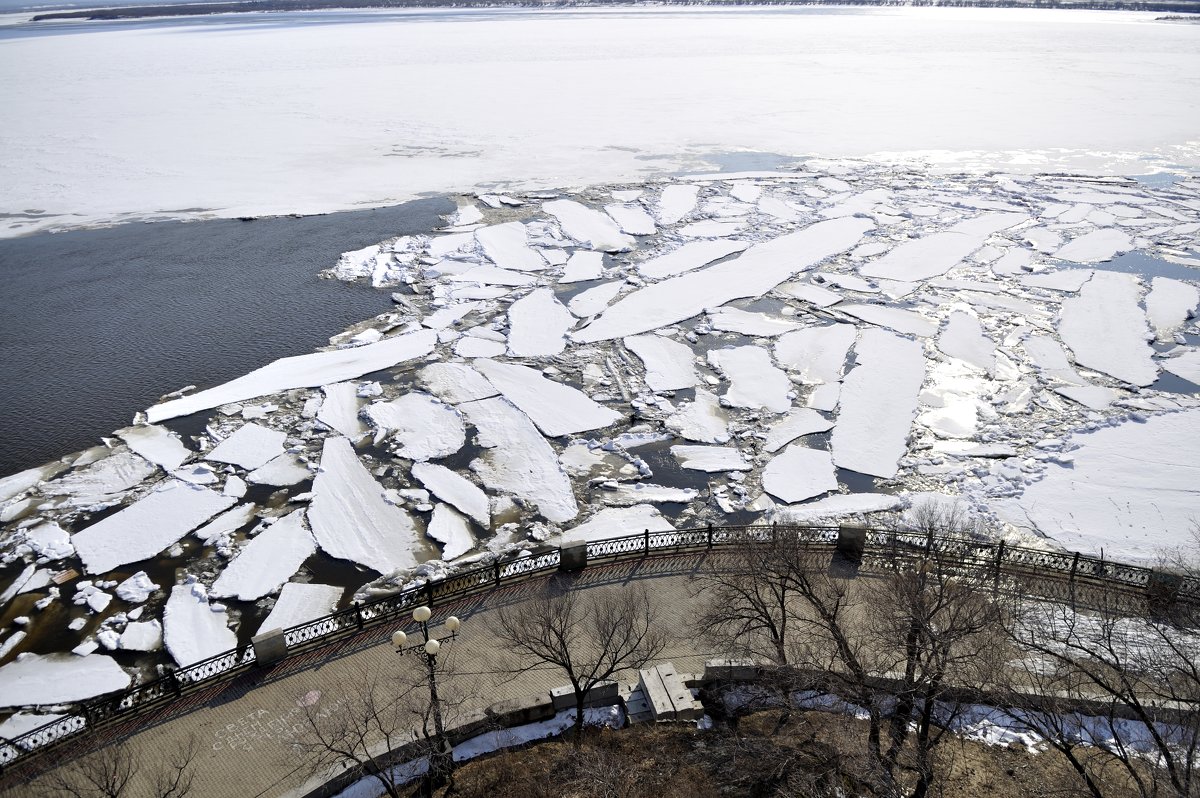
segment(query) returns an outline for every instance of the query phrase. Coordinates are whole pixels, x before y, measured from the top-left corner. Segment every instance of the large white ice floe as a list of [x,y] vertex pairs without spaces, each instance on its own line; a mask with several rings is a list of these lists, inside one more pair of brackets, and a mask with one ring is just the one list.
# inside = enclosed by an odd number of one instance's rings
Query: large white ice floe
[[660,223],[664,225],[675,225],[692,212],[696,205],[700,186],[685,184],[672,184],[665,187],[661,193],[655,212]]
[[685,439],[705,443],[723,443],[729,440],[728,420],[720,405],[716,395],[702,388],[696,388],[694,401],[683,405],[665,421],[666,427]]
[[1113,228],[1104,228],[1089,232],[1072,240],[1056,252],[1054,256],[1059,259],[1079,263],[1091,263],[1109,260],[1115,255],[1133,249],[1132,241],[1126,232]]
[[715,261],[746,249],[751,245],[749,241],[716,240],[690,241],[665,254],[650,259],[637,264],[637,270],[643,276],[655,279],[670,277],[699,268]]
[[929,337],[937,332],[937,324],[914,311],[877,304],[849,304],[843,303],[837,306],[838,311],[872,324],[919,337]]
[[907,449],[907,439],[916,412],[918,394],[925,375],[925,361],[921,345],[883,330],[867,329],[862,331],[856,350],[857,365],[847,375],[842,385],[838,422],[833,431],[831,441],[834,462],[839,467],[878,477],[891,478],[897,473],[899,460]]
[[1179,280],[1163,277],[1154,277],[1151,284],[1151,290],[1147,295],[1145,301],[1147,315],[1159,341],[1169,341],[1191,315],[1200,301],[1200,292],[1197,287]]
[[602,540],[649,532],[659,532],[672,531],[675,527],[655,508],[647,503],[628,507],[614,507],[601,510],[585,522],[563,532],[562,543]]
[[382,487],[362,464],[347,439],[338,437],[325,440],[319,469],[312,488],[313,497],[309,510],[309,522],[318,545],[331,556],[356,562],[385,575],[415,567],[416,525],[408,512],[385,501]]
[[41,491],[46,494],[67,496],[71,505],[81,507],[115,503],[130,489],[146,480],[156,472],[157,468],[147,460],[129,451],[120,450],[97,461],[72,470],[60,477],[41,486]]
[[[294,455],[286,453],[269,461],[262,466],[246,474],[246,480],[253,483],[277,486],[289,486],[312,478],[312,473],[307,466]],[[226,488],[228,489],[230,482],[238,478],[232,476],[227,479]]]
[[623,339],[625,346],[642,360],[645,370],[646,385],[653,391],[667,391],[693,387],[700,382],[695,366],[695,353],[689,346],[661,335],[646,334],[635,336],[630,336]]
[[358,386],[349,382],[343,382],[321,387],[324,398],[316,419],[337,433],[353,440],[359,440],[369,431],[358,415],[364,402],[358,395]]
[[225,568],[212,587],[210,594],[219,597],[231,596],[243,601],[251,601],[276,591],[295,574],[300,567],[316,550],[316,544],[305,525],[305,509],[298,509],[280,519],[252,539]]
[[486,227],[475,230],[475,236],[487,257],[498,267],[505,270],[526,271],[535,271],[547,268],[547,262],[537,251],[528,246],[526,225],[519,222],[511,222],[504,224]]
[[120,565],[147,559],[162,551],[218,513],[231,507],[236,500],[206,488],[170,479],[138,502],[72,535],[72,541],[88,573],[105,573]]
[[760,313],[749,312],[731,307],[724,307],[708,312],[713,329],[751,336],[774,337],[801,328],[799,323],[781,317]]
[[846,218],[817,223],[797,232],[784,235],[746,250],[740,257],[656,283],[625,296],[589,325],[570,336],[578,342],[594,342],[645,332],[695,316],[707,309],[718,307],[734,299],[759,296],[766,293],[793,275],[853,246],[874,223],[860,218]]
[[794,408],[786,416],[768,428],[763,445],[764,451],[771,453],[776,452],[800,436],[827,431],[833,428],[835,423],[811,408]]
[[1160,554],[1189,544],[1189,534],[1200,506],[1200,465],[1194,455],[1200,448],[1200,408],[1142,418],[1070,436],[1072,464],[1048,466],[1041,480],[1026,487],[1017,501],[1032,526],[1067,547],[1091,554],[1103,553],[1116,560],[1151,562]]
[[468,520],[455,509],[446,504],[438,503],[434,508],[426,535],[442,544],[442,559],[449,562],[470,551],[475,545]]
[[486,450],[481,457],[472,462],[471,467],[488,487],[498,492],[509,493],[537,505],[539,512],[548,520],[559,523],[571,520],[579,513],[569,478],[563,470],[553,450],[530,420],[506,399],[491,398],[460,404],[460,408],[479,432],[476,443]]
[[725,404],[735,407],[766,410],[776,413],[786,412],[791,406],[790,394],[792,385],[786,374],[774,366],[767,351],[757,346],[743,346],[710,350],[708,354],[709,363],[722,373],[732,383],[722,398]]
[[938,348],[946,355],[964,361],[990,374],[995,373],[995,345],[985,334],[977,317],[957,310],[951,314],[937,341]]
[[796,503],[836,490],[838,485],[832,460],[828,451],[811,449],[794,443],[782,453],[774,457],[765,467],[762,474],[763,489],[786,503]]
[[159,590],[160,586],[152,581],[145,571],[139,571],[117,585],[115,591],[118,598],[129,603],[141,603],[147,600],[151,595]]
[[164,642],[167,650],[181,668],[234,649],[237,645],[237,636],[228,626],[227,612],[210,604],[206,590],[201,583],[193,581],[173,587],[164,610]]
[[235,431],[212,450],[205,455],[205,459],[213,461],[234,464],[250,470],[258,468],[282,454],[286,440],[286,433],[272,429],[253,423],[247,423]]
[[818,522],[822,520],[860,514],[893,510],[903,505],[904,501],[901,497],[884,494],[863,493],[861,494],[838,494],[811,503],[778,507],[771,515],[771,519],[779,523],[793,523],[800,524]]
[[332,613],[344,592],[343,588],[331,585],[302,583],[289,583],[284,585],[274,606],[259,628],[259,634],[274,630],[283,630],[303,624]]
[[566,284],[596,279],[602,276],[603,261],[604,257],[603,253],[583,250],[578,250],[571,255],[558,282]]
[[440,465],[424,462],[414,464],[411,472],[434,496],[451,505],[474,520],[484,529],[489,529],[491,524],[489,503],[486,494],[472,482],[456,472]]
[[129,622],[121,633],[118,640],[118,648],[125,650],[149,652],[156,651],[162,647],[163,639],[163,630],[161,624],[157,619],[143,622]]
[[733,471],[742,471],[749,468],[749,464],[742,456],[741,452],[735,447],[709,446],[676,445],[669,448],[683,468],[708,472]]
[[546,435],[552,437],[599,429],[610,426],[622,417],[619,413],[595,402],[580,390],[546,378],[540,371],[522,365],[501,363],[490,360],[476,360],[474,367]]
[[484,378],[468,365],[460,363],[434,363],[418,371],[418,379],[430,392],[447,403],[454,404],[497,396],[499,392]]
[[172,471],[180,466],[192,453],[183,443],[179,436],[163,427],[155,425],[138,425],[118,430],[116,433],[131,450],[168,471]]
[[575,325],[575,318],[556,298],[550,288],[540,288],[513,303],[509,309],[510,332],[508,338],[508,352],[515,357],[532,357],[556,355],[562,352],[566,345],[565,334]]
[[210,409],[222,405],[302,387],[315,387],[348,380],[430,354],[437,344],[437,331],[421,330],[363,346],[296,356],[277,360],[242,377],[200,392],[157,404],[147,410],[148,420],[153,423]]
[[637,236],[654,235],[657,231],[653,218],[643,209],[638,205],[615,204],[605,205],[605,210],[618,226],[622,232]]
[[63,704],[78,701],[127,688],[132,680],[110,656],[97,654],[81,657],[68,654],[48,654],[22,653],[13,661],[0,668],[0,706],[8,707]]
[[74,548],[71,543],[69,533],[57,523],[50,521],[36,524],[18,531],[18,538],[24,546],[28,546],[37,557],[47,560],[58,560],[74,555]]
[[775,357],[781,364],[796,371],[802,382],[810,384],[832,383],[840,380],[849,350],[858,334],[854,325],[840,323],[803,329],[783,335],[775,342]]
[[601,251],[614,252],[629,250],[634,244],[634,239],[623,233],[615,222],[604,214],[572,200],[553,200],[543,204],[543,209],[558,220],[565,234],[578,241],[585,243],[592,249]]
[[1027,220],[1028,216],[1018,213],[990,213],[955,225],[949,229],[903,243],[876,260],[864,265],[859,271],[865,276],[902,281],[917,281],[944,274],[968,255],[981,247],[989,235]]
[[1150,337],[1145,314],[1139,304],[1140,295],[1138,279],[1134,275],[1105,271],[1096,271],[1092,279],[1083,286],[1079,295],[1063,302],[1058,327],[1063,342],[1072,351],[1076,363],[1138,386],[1148,386],[1156,380],[1158,371],[1152,359],[1153,350],[1148,341]]
[[395,451],[398,456],[418,461],[445,457],[460,450],[465,442],[465,428],[459,412],[452,406],[441,402],[427,394],[412,391],[388,402],[372,403],[364,411],[382,435],[392,435],[399,445]]
[[574,315],[580,318],[585,318],[597,315],[604,310],[620,291],[623,285],[623,281],[614,281],[599,285],[582,292],[571,299],[567,306],[569,311]]

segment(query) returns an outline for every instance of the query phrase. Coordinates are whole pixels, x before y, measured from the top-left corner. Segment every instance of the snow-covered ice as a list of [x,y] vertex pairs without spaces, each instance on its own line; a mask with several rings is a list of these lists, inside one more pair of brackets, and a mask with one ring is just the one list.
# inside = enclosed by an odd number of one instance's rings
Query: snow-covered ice
[[468,365],[459,363],[434,363],[418,371],[418,377],[422,384],[434,395],[446,402],[454,404],[492,397],[499,393],[486,379]]
[[[349,382],[343,382],[321,387],[324,398],[316,419],[338,433],[352,440],[358,440],[368,433],[367,428],[358,415],[364,403],[358,395],[358,386]],[[256,468],[264,464],[260,463]]]
[[416,567],[414,551],[417,539],[416,525],[408,512],[385,501],[382,487],[361,463],[347,439],[338,437],[325,439],[319,469],[312,488],[313,497],[308,514],[313,536],[321,548],[331,556],[353,561],[386,575],[396,571]]
[[[286,453],[269,461],[262,466],[248,473],[246,479],[251,483],[277,486],[289,486],[312,478],[312,472],[294,455]],[[226,495],[233,495],[228,492],[229,484],[238,478],[230,475],[226,483]]]
[[563,275],[559,279],[559,283],[572,283],[596,279],[602,276],[603,258],[603,253],[591,251],[579,250],[571,255],[564,269]]
[[168,471],[172,471],[180,466],[192,453],[177,435],[163,427],[155,425],[138,425],[119,430],[115,434],[119,436],[131,450]]
[[660,223],[666,225],[673,225],[678,223],[693,211],[697,202],[699,186],[686,184],[672,184],[665,187],[660,194],[656,210],[656,215]]
[[327,615],[333,612],[344,591],[341,587],[323,584],[289,583],[284,585],[274,606],[259,628],[259,634],[272,630],[279,630],[291,628]]
[[252,601],[276,591],[295,574],[300,567],[316,550],[316,544],[305,524],[305,509],[298,509],[280,519],[250,540],[236,555],[213,584],[209,594],[216,597],[234,597],[242,601]]
[[51,705],[74,702],[127,688],[133,681],[110,656],[97,654],[80,657],[68,654],[47,654],[22,653],[13,661],[0,668],[0,707]]
[[841,389],[839,418],[830,438],[834,463],[839,467],[878,477],[891,478],[897,473],[899,460],[907,449],[907,440],[917,407],[917,397],[925,375],[925,361],[921,345],[883,330],[867,329],[862,331],[856,350],[857,365],[847,374]]
[[699,268],[720,259],[745,250],[750,246],[750,242],[727,240],[704,240],[687,242],[680,247],[664,254],[639,263],[636,268],[645,277],[659,279],[673,276]]
[[772,337],[796,330],[802,325],[798,323],[784,318],[761,313],[755,313],[729,307],[724,307],[709,312],[710,321],[714,329],[752,336]]
[[698,491],[693,488],[676,488],[646,483],[634,482],[636,483],[620,483],[614,488],[605,490],[598,496],[605,505],[626,506],[649,503],[688,503],[698,496]]
[[821,222],[749,248],[740,257],[653,284],[625,296],[589,325],[571,334],[574,341],[595,342],[644,332],[693,317],[707,309],[718,307],[734,299],[759,296],[766,293],[788,278],[857,243],[865,232],[874,226],[872,222],[856,217]]
[[840,380],[850,347],[854,344],[857,334],[856,326],[849,324],[834,324],[808,328],[785,334],[778,339],[775,345],[775,356],[781,364],[796,371],[801,381],[811,384],[832,383]]
[[432,352],[437,342],[437,333],[431,329],[396,336],[363,346],[296,356],[277,360],[244,376],[212,388],[157,404],[147,410],[148,420],[153,423],[225,405],[300,387],[317,387],[347,380],[397,365],[402,362],[422,357]]
[[439,503],[435,506],[427,531],[428,536],[442,544],[442,560],[451,561],[470,551],[475,545],[468,520],[455,509],[446,504]]
[[163,639],[163,630],[160,621],[154,620],[143,622],[129,622],[119,636],[118,647],[122,650],[127,650],[149,652],[156,651],[162,647]]
[[601,284],[582,292],[571,299],[567,306],[569,311],[574,315],[580,318],[585,318],[597,315],[607,307],[620,291],[622,287],[622,281],[613,281],[613,282]]
[[228,544],[234,532],[250,523],[256,515],[258,508],[254,503],[245,503],[237,506],[217,516],[203,526],[195,530],[193,534],[207,545],[224,546]]
[[813,502],[799,505],[779,507],[772,517],[776,522],[801,524],[818,522],[827,519],[896,509],[904,504],[904,498],[885,494],[863,493],[859,494],[838,494]]
[[486,494],[472,482],[456,472],[443,466],[426,462],[413,464],[412,475],[422,483],[434,496],[451,505],[474,520],[484,529],[489,529],[491,525],[489,504]]
[[730,471],[742,471],[749,468],[749,464],[743,458],[739,450],[734,447],[677,445],[671,447],[671,452],[678,460],[682,468],[711,472]]
[[120,565],[147,559],[162,551],[218,513],[231,507],[236,500],[219,494],[209,489],[175,480],[168,480],[143,499],[104,519],[83,529],[72,536],[72,541],[88,573],[104,574]]
[[634,205],[611,204],[605,206],[605,210],[618,226],[622,232],[638,236],[653,235],[657,232],[657,228],[652,217],[640,206]]
[[197,581],[173,586],[164,611],[164,645],[179,667],[185,667],[233,649],[237,646],[237,636],[228,626],[226,610],[218,610],[211,605],[205,587]]
[[782,453],[771,459],[764,469],[762,475],[763,489],[772,495],[787,503],[801,502],[837,489],[838,485],[832,460],[829,451],[810,449],[794,443]]
[[674,527],[654,506],[642,504],[629,507],[613,507],[600,510],[585,522],[563,532],[562,543],[600,540],[639,534],[646,531],[655,532],[673,531]]
[[612,252],[628,250],[634,245],[634,240],[622,232],[616,223],[602,213],[572,200],[553,200],[543,204],[543,209],[557,219],[567,235],[576,240],[586,244],[593,250]]
[[722,398],[725,404],[735,407],[755,409],[761,408],[776,413],[786,412],[791,406],[790,394],[792,385],[786,374],[772,364],[770,355],[766,350],[756,346],[743,346],[730,348],[710,350],[708,354],[709,363],[722,373],[732,383]]
[[419,461],[445,457],[459,451],[465,443],[465,430],[461,416],[453,406],[445,404],[426,394],[412,391],[388,402],[379,402],[369,405],[364,412],[378,429],[391,435],[399,445],[395,451],[398,456]]
[[1146,313],[1159,341],[1169,341],[1200,304],[1200,290],[1195,286],[1180,280],[1163,277],[1153,277],[1151,288],[1145,299]]
[[1077,363],[1137,386],[1148,386],[1156,380],[1158,371],[1152,359],[1153,351],[1148,342],[1150,338],[1145,313],[1139,305],[1140,293],[1138,279],[1132,275],[1098,270],[1082,288],[1078,296],[1063,301],[1058,328],[1062,340],[1072,352]]
[[949,229],[903,243],[876,260],[864,265],[859,271],[865,276],[902,281],[912,281],[926,279],[943,274],[981,246],[990,234],[1017,225],[1028,218],[1022,213],[992,213],[959,223]]
[[1114,228],[1104,228],[1089,232],[1072,240],[1056,252],[1054,256],[1061,260],[1079,263],[1091,263],[1105,261],[1120,253],[1128,251],[1134,247],[1128,233]]
[[666,427],[685,439],[705,443],[723,443],[729,440],[728,419],[720,404],[716,395],[702,388],[696,388],[694,401],[682,406],[665,421]]
[[991,374],[995,372],[995,345],[985,334],[977,317],[957,310],[951,314],[945,327],[938,337],[937,346],[944,354],[971,364]]
[[249,470],[257,469],[283,453],[287,435],[283,432],[272,429],[253,423],[247,423],[234,432],[211,451],[205,455],[205,459],[237,465]]
[[837,306],[838,311],[875,325],[918,337],[930,337],[936,333],[937,325],[927,318],[916,312],[899,308],[874,304],[859,305],[842,303]]
[[73,470],[42,486],[42,491],[47,494],[67,496],[71,504],[81,507],[116,503],[130,489],[142,482],[155,473],[156,467],[145,459],[129,451],[122,450],[110,454],[97,461]]
[[1163,369],[1195,384],[1200,384],[1200,349],[1193,349],[1178,355],[1165,359],[1161,363]]
[[488,360],[474,361],[475,368],[534,423],[546,436],[555,437],[608,427],[621,418],[621,414],[594,401],[576,388],[548,379],[539,371],[524,366]]
[[141,603],[145,601],[155,592],[159,590],[160,586],[153,582],[145,571],[139,571],[117,585],[115,592],[118,598],[129,603]]
[[526,271],[535,271],[547,268],[548,263],[538,252],[528,246],[526,226],[518,221],[481,228],[475,231],[475,236],[487,257],[498,267],[505,270]]
[[471,467],[491,490],[509,493],[536,504],[541,515],[551,521],[559,523],[571,520],[578,514],[578,508],[569,478],[563,470],[553,450],[528,418],[504,398],[490,398],[462,404],[460,408],[479,432],[477,443],[486,450],[482,457],[472,462]]
[[508,352],[515,357],[535,357],[556,355],[563,351],[566,345],[565,334],[575,325],[575,318],[555,297],[553,291],[547,288],[539,288],[513,303],[509,309],[510,330],[508,338]]
[[624,345],[644,362],[646,384],[654,391],[666,391],[693,387],[700,381],[695,366],[695,354],[689,346],[660,335],[648,334],[623,338]]
[[825,432],[833,428],[834,422],[826,418],[811,408],[794,408],[783,419],[768,427],[763,446],[765,452],[774,453],[801,436],[813,433]]

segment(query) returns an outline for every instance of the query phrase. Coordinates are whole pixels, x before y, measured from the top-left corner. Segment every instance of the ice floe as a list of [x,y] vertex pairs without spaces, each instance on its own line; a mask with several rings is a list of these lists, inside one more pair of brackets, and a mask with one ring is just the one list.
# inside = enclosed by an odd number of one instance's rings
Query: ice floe
[[664,225],[675,225],[691,213],[696,205],[700,186],[685,184],[672,184],[665,187],[661,192],[656,209],[656,215],[660,223]]
[[185,667],[233,649],[237,646],[237,636],[228,626],[227,611],[210,603],[206,590],[201,583],[194,581],[172,587],[164,611],[164,643],[168,652],[180,667]]
[[540,372],[524,366],[488,360],[479,360],[474,363],[475,368],[534,423],[547,436],[554,437],[608,427],[621,418],[621,414],[595,402],[578,389],[548,379]]
[[319,421],[338,433],[353,440],[361,439],[368,431],[366,426],[358,416],[364,402],[358,395],[358,386],[347,381],[321,387],[324,398],[316,417]]
[[572,314],[580,318],[586,318],[597,315],[607,307],[620,291],[623,285],[620,280],[596,286],[578,294],[569,301],[567,307]]
[[1145,313],[1139,305],[1140,294],[1138,279],[1132,275],[1097,270],[1091,279],[1082,288],[1078,297],[1063,301],[1058,328],[1061,338],[1073,354],[1076,363],[1138,386],[1151,385],[1157,378],[1158,369],[1152,360],[1153,350],[1148,342],[1150,338]]
[[41,489],[44,494],[66,496],[71,504],[81,507],[113,504],[120,500],[128,490],[141,483],[155,473],[156,467],[145,459],[129,451],[117,451],[97,461],[73,470],[54,480],[43,485]]
[[277,591],[316,550],[316,544],[305,525],[305,509],[299,509],[280,519],[250,540],[236,555],[213,584],[209,594],[216,597],[235,597],[242,601],[251,601]]
[[274,606],[259,628],[259,634],[274,630],[283,630],[300,625],[332,613],[336,607],[344,591],[341,587],[323,584],[289,583],[284,585]]
[[381,436],[391,436],[395,441],[394,451],[398,456],[419,461],[445,457],[460,450],[465,442],[465,430],[461,416],[453,406],[445,404],[426,394],[412,391],[388,402],[379,402],[369,405],[364,412],[380,432]]
[[764,451],[771,453],[776,452],[800,436],[827,431],[833,428],[834,422],[826,418],[811,408],[794,408],[785,417],[768,428],[763,445]]
[[559,303],[550,289],[542,288],[534,291],[511,305],[509,309],[510,332],[508,338],[508,352],[515,357],[533,357],[557,355],[566,347],[565,334],[575,325],[575,319],[569,311]]
[[985,335],[977,317],[957,310],[949,316],[946,326],[938,337],[937,346],[945,354],[975,366],[990,374],[995,373],[995,344]]
[[474,234],[487,257],[498,267],[505,270],[526,271],[535,271],[547,268],[548,263],[537,251],[528,246],[526,226],[518,221],[477,229]]
[[694,401],[683,405],[676,412],[666,419],[665,425],[684,439],[705,443],[724,443],[730,439],[727,417],[720,407],[719,401],[716,395],[702,388],[696,388]]
[[695,354],[689,346],[660,335],[649,334],[623,338],[624,345],[642,360],[644,365],[646,384],[654,391],[667,391],[693,387],[698,384],[699,378],[695,366]]
[[724,403],[733,407],[763,409],[776,413],[786,412],[791,406],[790,396],[792,385],[786,374],[774,366],[767,351],[757,346],[744,346],[730,348],[709,350],[708,361],[730,381],[730,386],[722,398]]
[[659,279],[673,276],[699,268],[720,259],[745,250],[750,246],[750,242],[727,240],[704,240],[688,242],[665,254],[643,261],[637,265],[638,272],[645,277]]
[[865,276],[904,281],[923,280],[943,274],[981,246],[990,234],[1019,224],[1028,218],[1024,214],[1004,213],[992,213],[959,223],[947,230],[905,242],[878,259],[862,266],[859,271]]
[[602,509],[585,522],[564,532],[561,541],[565,543],[600,540],[650,532],[660,532],[671,531],[675,528],[656,508],[650,505],[643,504],[629,507],[615,507]]
[[766,314],[749,312],[729,307],[724,307],[709,312],[711,326],[717,330],[733,332],[751,336],[773,337],[799,329],[801,325],[794,321]]
[[762,472],[763,489],[777,498],[787,503],[801,502],[838,489],[838,485],[832,460],[828,451],[807,448],[797,444],[793,444],[770,460]]
[[80,657],[67,654],[47,654],[22,653],[13,661],[0,668],[0,706],[10,707],[25,706],[46,706],[74,702],[127,688],[132,680],[110,656],[97,654]]
[[1146,314],[1158,340],[1169,341],[1196,309],[1200,301],[1200,290],[1195,286],[1176,279],[1161,277],[1153,277],[1151,288],[1145,299]]
[[486,530],[491,526],[489,503],[486,494],[472,482],[456,472],[440,465],[424,462],[413,464],[412,475],[422,483],[434,496],[451,505],[472,519]]
[[253,423],[247,423],[231,434],[216,447],[205,455],[205,459],[237,465],[249,470],[259,468],[283,453],[286,440],[286,433],[275,430]]
[[749,464],[742,456],[741,452],[734,447],[675,445],[671,447],[671,452],[677,459],[682,468],[708,472],[733,471],[741,471],[749,468]]
[[442,544],[442,559],[446,561],[454,560],[472,549],[475,544],[467,519],[456,510],[448,505],[439,503],[434,508],[427,530],[428,536]]
[[385,575],[415,567],[416,523],[406,511],[387,502],[383,495],[383,489],[358,458],[347,439],[338,437],[325,439],[319,469],[312,488],[313,495],[308,514],[313,536],[321,548],[331,556],[356,562]]
[[938,327],[935,323],[916,312],[900,308],[874,304],[859,305],[843,303],[837,306],[838,311],[864,321],[902,333],[922,337],[930,337],[936,333]]
[[611,204],[604,207],[608,214],[619,227],[622,232],[639,236],[653,235],[658,231],[653,219],[644,209],[636,205]]
[[557,219],[566,235],[587,245],[594,250],[613,252],[628,250],[633,246],[634,240],[627,235],[623,234],[617,224],[604,214],[572,200],[553,200],[543,204],[543,209]]
[[1079,263],[1091,263],[1105,261],[1120,253],[1128,251],[1134,247],[1128,234],[1112,227],[1089,232],[1075,238],[1055,252],[1054,256],[1061,260]]
[[172,471],[180,466],[192,453],[183,443],[179,437],[165,428],[157,425],[138,425],[119,430],[115,434],[120,437],[131,450],[168,471]]

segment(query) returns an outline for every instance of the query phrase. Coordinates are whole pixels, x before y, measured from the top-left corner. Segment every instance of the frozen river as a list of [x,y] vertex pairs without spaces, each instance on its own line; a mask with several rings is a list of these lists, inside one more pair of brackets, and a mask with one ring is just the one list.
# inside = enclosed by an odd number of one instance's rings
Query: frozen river
[[546,189],[627,180],[687,169],[711,169],[713,154],[743,149],[792,155],[908,157],[916,152],[944,166],[1032,171],[1078,168],[1140,174],[1158,167],[1200,165],[1200,26],[1154,22],[1153,14],[1018,10],[878,8],[849,9],[789,8],[349,12],[244,15],[121,23],[11,24],[0,29],[0,154],[0,225],[11,233],[35,227],[164,215],[291,213],[390,203],[426,192],[467,191],[492,184]]

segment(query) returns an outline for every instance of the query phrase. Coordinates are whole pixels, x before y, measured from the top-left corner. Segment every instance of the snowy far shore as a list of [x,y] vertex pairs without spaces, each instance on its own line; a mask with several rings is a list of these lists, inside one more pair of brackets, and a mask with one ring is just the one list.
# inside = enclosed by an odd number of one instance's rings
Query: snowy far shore
[[[1002,174],[948,177],[850,160],[811,160],[785,171],[730,173],[563,191],[473,195],[432,235],[400,236],[342,255],[327,276],[393,290],[394,309],[336,335],[324,351],[291,356],[230,382],[166,397],[98,447],[0,480],[4,623],[0,683],[26,684],[45,658],[25,648],[46,636],[69,641],[54,658],[53,680],[28,693],[46,705],[81,698],[72,667],[103,691],[163,664],[196,662],[259,630],[301,623],[357,596],[372,596],[502,556],[573,541],[715,523],[857,521],[903,524],[907,509],[926,501],[954,503],[989,533],[1023,545],[1065,548],[1143,563],[1187,542],[1200,504],[1200,360],[1200,180],[1183,178],[1153,186],[1122,178]],[[347,563],[343,584],[316,580],[315,556]],[[8,706],[25,705],[24,688],[3,694]]]

